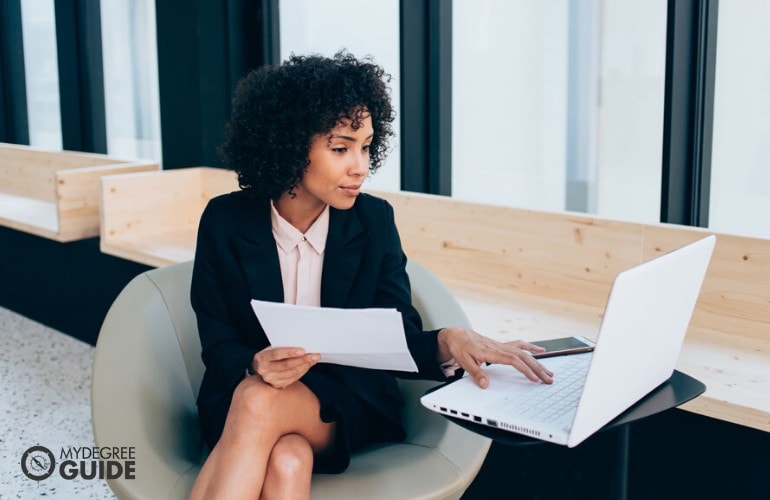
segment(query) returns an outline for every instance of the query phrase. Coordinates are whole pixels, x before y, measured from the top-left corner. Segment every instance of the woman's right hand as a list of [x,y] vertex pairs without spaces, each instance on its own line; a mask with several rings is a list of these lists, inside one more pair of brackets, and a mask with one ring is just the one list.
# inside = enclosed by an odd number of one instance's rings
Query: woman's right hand
[[276,347],[278,348],[268,347],[255,354],[252,361],[252,371],[266,383],[276,388],[285,388],[297,381],[313,366],[320,360],[320,355],[315,353],[306,354],[302,348]]

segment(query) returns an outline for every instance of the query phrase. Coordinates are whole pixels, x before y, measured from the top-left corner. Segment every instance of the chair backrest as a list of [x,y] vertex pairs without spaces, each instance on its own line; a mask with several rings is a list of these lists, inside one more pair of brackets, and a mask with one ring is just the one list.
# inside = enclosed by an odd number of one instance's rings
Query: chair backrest
[[121,498],[156,498],[185,497],[174,491],[189,488],[197,474],[196,466],[201,462],[206,452],[197,421],[196,397],[204,369],[201,359],[195,316],[190,305],[189,297],[192,263],[188,262],[148,271],[137,276],[127,285],[113,303],[103,323],[97,343],[92,368],[92,423],[97,446],[125,446],[135,448],[137,480],[107,480],[111,488]]
[[[408,260],[407,269],[411,284],[413,305],[420,313],[423,323],[423,327],[427,330],[437,329],[443,326],[464,326],[470,328],[470,322],[458,302],[440,280],[422,265],[412,260]],[[426,410],[419,402],[420,398],[428,389],[437,385],[436,381],[429,381],[398,379],[399,385],[404,397],[405,402],[403,419],[408,433],[407,440],[413,441],[419,436],[433,439],[429,430],[444,432],[446,423],[442,417]]]
[[[198,428],[195,400],[204,371],[195,317],[189,301],[192,262],[185,262],[145,272],[130,282],[115,301],[106,317],[99,336],[93,363],[92,386],[92,421],[97,446],[132,446],[136,453],[136,475],[141,481],[109,481],[111,488],[122,498],[184,497],[193,481],[207,452]],[[445,418],[421,408],[419,397],[436,382],[398,380],[405,397],[404,422],[407,432],[407,442],[434,448],[442,441],[441,453],[446,456],[460,469],[478,470],[486,448],[469,453],[467,432],[456,426],[450,426]],[[437,278],[416,262],[410,261],[407,268],[412,284],[413,302],[421,314],[426,329],[436,328],[440,325],[469,325],[468,319],[455,299]]]

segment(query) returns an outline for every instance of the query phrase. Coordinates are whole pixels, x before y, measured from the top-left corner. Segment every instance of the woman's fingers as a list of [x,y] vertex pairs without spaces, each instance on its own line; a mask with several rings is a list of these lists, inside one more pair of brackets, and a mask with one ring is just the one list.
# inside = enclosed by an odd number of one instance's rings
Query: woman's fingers
[[474,380],[480,387],[485,388],[488,384],[488,378],[481,366],[482,362],[511,365],[532,381],[541,381],[545,383],[553,383],[553,373],[542,365],[531,354],[540,352],[544,349],[527,342],[520,341],[501,343],[464,328],[454,327],[440,331],[440,349],[443,342],[446,346],[451,356]]
[[536,360],[529,352],[520,349],[503,346],[503,349],[498,349],[490,350],[485,361],[497,364],[507,364],[513,366],[531,381],[541,381],[545,383],[553,383],[553,373]]
[[273,362],[296,358],[303,356],[305,353],[302,348],[286,347],[269,347],[257,353],[257,356],[262,360],[266,362]]
[[509,342],[505,344],[515,347],[519,349],[525,350],[535,354],[542,353],[546,351],[546,349],[540,346],[521,340],[516,340],[518,341]]
[[267,383],[278,388],[284,388],[300,379],[308,370],[320,360],[320,355],[315,353],[306,354],[301,348],[282,348],[267,348],[259,352],[254,356],[253,365],[254,371]]

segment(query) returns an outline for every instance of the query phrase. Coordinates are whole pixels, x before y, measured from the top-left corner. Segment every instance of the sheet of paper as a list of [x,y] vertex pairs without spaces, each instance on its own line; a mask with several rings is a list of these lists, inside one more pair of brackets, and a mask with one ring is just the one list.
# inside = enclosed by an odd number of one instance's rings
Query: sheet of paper
[[401,315],[396,309],[346,309],[313,307],[252,300],[251,305],[272,346],[300,347],[309,353],[320,353],[322,362],[369,368],[416,372],[417,367],[407,347]]

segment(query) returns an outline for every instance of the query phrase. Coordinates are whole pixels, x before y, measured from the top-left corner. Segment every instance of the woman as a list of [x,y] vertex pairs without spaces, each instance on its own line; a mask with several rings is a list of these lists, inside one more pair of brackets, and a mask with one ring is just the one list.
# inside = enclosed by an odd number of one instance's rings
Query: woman
[[406,263],[389,203],[360,192],[366,177],[380,166],[392,135],[393,113],[383,70],[371,62],[341,52],[333,58],[292,56],[286,63],[253,71],[238,86],[222,155],[238,174],[241,191],[212,199],[201,217],[190,296],[197,317],[206,370],[197,400],[203,436],[212,449],[191,493],[191,498],[308,498],[312,472],[338,473],[347,467],[350,453],[376,441],[397,441],[405,438],[400,419],[401,396],[392,373],[323,363],[319,355],[296,348],[271,348],[250,306],[251,298],[315,306],[355,308],[372,307],[396,308],[402,313],[407,344],[419,368],[417,377],[443,381],[458,368],[468,371],[482,388],[489,384],[480,365],[485,362],[510,364],[534,381],[551,382],[552,375],[530,355],[542,349],[521,341],[504,345],[458,326],[423,333],[420,317],[411,303]]

